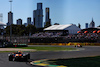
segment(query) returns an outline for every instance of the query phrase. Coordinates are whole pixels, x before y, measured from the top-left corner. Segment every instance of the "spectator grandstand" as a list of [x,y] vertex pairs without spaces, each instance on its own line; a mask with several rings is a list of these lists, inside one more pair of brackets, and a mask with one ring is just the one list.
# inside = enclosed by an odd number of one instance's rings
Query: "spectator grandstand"
[[32,37],[58,37],[62,35],[64,33],[60,32],[41,32],[39,33],[33,34]]

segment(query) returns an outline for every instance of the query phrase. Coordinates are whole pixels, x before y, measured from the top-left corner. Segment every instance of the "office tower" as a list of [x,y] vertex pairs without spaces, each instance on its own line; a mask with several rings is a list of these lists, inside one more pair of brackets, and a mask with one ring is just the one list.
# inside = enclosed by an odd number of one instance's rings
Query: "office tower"
[[49,18],[50,16],[50,12],[49,14],[50,10],[51,9],[47,8],[45,10],[45,20],[44,27],[48,27],[51,26],[51,19]]
[[31,24],[31,17],[28,17],[27,20],[27,24]]
[[34,25],[34,22],[30,23],[33,25]]
[[36,25],[35,26],[36,21],[36,10],[34,10],[33,13],[33,23],[35,27]]
[[22,25],[22,19],[18,19],[17,21],[17,25]]
[[33,13],[33,18],[34,26],[37,28],[42,28],[43,26],[42,27],[43,23],[43,14],[42,3],[37,3],[37,10],[34,10]]
[[9,26],[9,25],[13,24],[13,13],[10,11],[8,14],[8,21],[7,25]]
[[85,24],[86,30],[88,27],[88,23]]
[[43,9],[42,8],[42,3],[37,3],[37,10]]
[[94,23],[93,19],[92,17],[92,21],[89,26],[90,28],[94,28],[95,26],[95,21]]
[[29,25],[26,23],[24,23],[25,27],[27,27]]

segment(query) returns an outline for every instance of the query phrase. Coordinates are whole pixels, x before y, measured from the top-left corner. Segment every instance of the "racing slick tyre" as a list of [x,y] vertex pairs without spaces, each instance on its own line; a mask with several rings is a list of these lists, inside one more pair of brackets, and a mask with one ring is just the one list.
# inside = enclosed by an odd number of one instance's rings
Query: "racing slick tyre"
[[15,58],[13,58],[13,61],[15,61]]
[[82,47],[82,45],[79,46]]
[[26,55],[28,58],[29,60],[30,58],[30,54],[28,52]]
[[13,55],[10,55],[9,57],[9,61],[13,61]]
[[28,56],[28,59],[30,59],[30,54],[26,55]]
[[28,61],[28,56],[27,54],[24,58],[25,61]]

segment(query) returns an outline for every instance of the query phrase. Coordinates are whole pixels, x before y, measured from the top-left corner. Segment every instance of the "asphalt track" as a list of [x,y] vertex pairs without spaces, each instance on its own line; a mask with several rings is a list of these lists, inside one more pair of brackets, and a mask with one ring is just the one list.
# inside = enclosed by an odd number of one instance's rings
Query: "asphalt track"
[[[30,52],[31,56],[31,59],[29,61],[39,60],[44,59],[56,59],[60,58],[58,59],[66,58],[70,58],[83,57],[96,56],[100,56],[100,46],[85,46],[82,48],[77,48],[81,50],[79,51],[53,51],[55,52],[51,51],[44,51],[34,52]],[[40,67],[38,66],[30,65],[29,62],[25,62],[13,61],[15,62],[11,61],[8,61],[8,54],[10,53],[0,53],[0,67]],[[67,46],[63,46],[61,47],[65,47]],[[71,47],[75,48],[72,46],[71,46]],[[53,45],[52,47],[54,47]],[[67,47],[69,47],[68,45]]]

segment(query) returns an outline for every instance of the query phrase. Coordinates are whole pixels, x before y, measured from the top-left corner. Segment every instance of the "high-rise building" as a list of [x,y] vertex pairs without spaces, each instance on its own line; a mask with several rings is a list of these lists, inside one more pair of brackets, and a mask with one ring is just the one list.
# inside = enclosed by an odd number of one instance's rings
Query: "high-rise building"
[[27,24],[31,24],[31,17],[28,17],[27,20]]
[[44,27],[48,27],[52,25],[51,24],[50,13],[49,14],[50,10],[51,9],[47,8],[45,10],[45,20]]
[[25,27],[27,27],[29,25],[26,23],[24,23]]
[[36,24],[36,10],[34,10],[33,13],[33,22],[34,26],[36,26],[35,22]]
[[37,28],[42,28],[43,26],[43,14],[42,3],[37,3],[37,10],[34,10],[33,13],[33,18],[34,26]]
[[93,19],[92,17],[92,22],[90,23],[89,28],[94,28],[95,26],[95,21],[94,23]]
[[37,10],[43,9],[42,8],[42,3],[37,3]]
[[30,23],[33,25],[34,25],[34,22]]
[[17,21],[17,25],[22,25],[22,19],[18,19]]
[[46,8],[45,11],[45,16],[46,14],[45,18],[45,22],[49,22],[49,8]]
[[8,21],[7,25],[9,26],[9,25],[13,24],[13,13],[10,11],[8,14]]
[[88,23],[85,24],[86,30],[88,27]]

